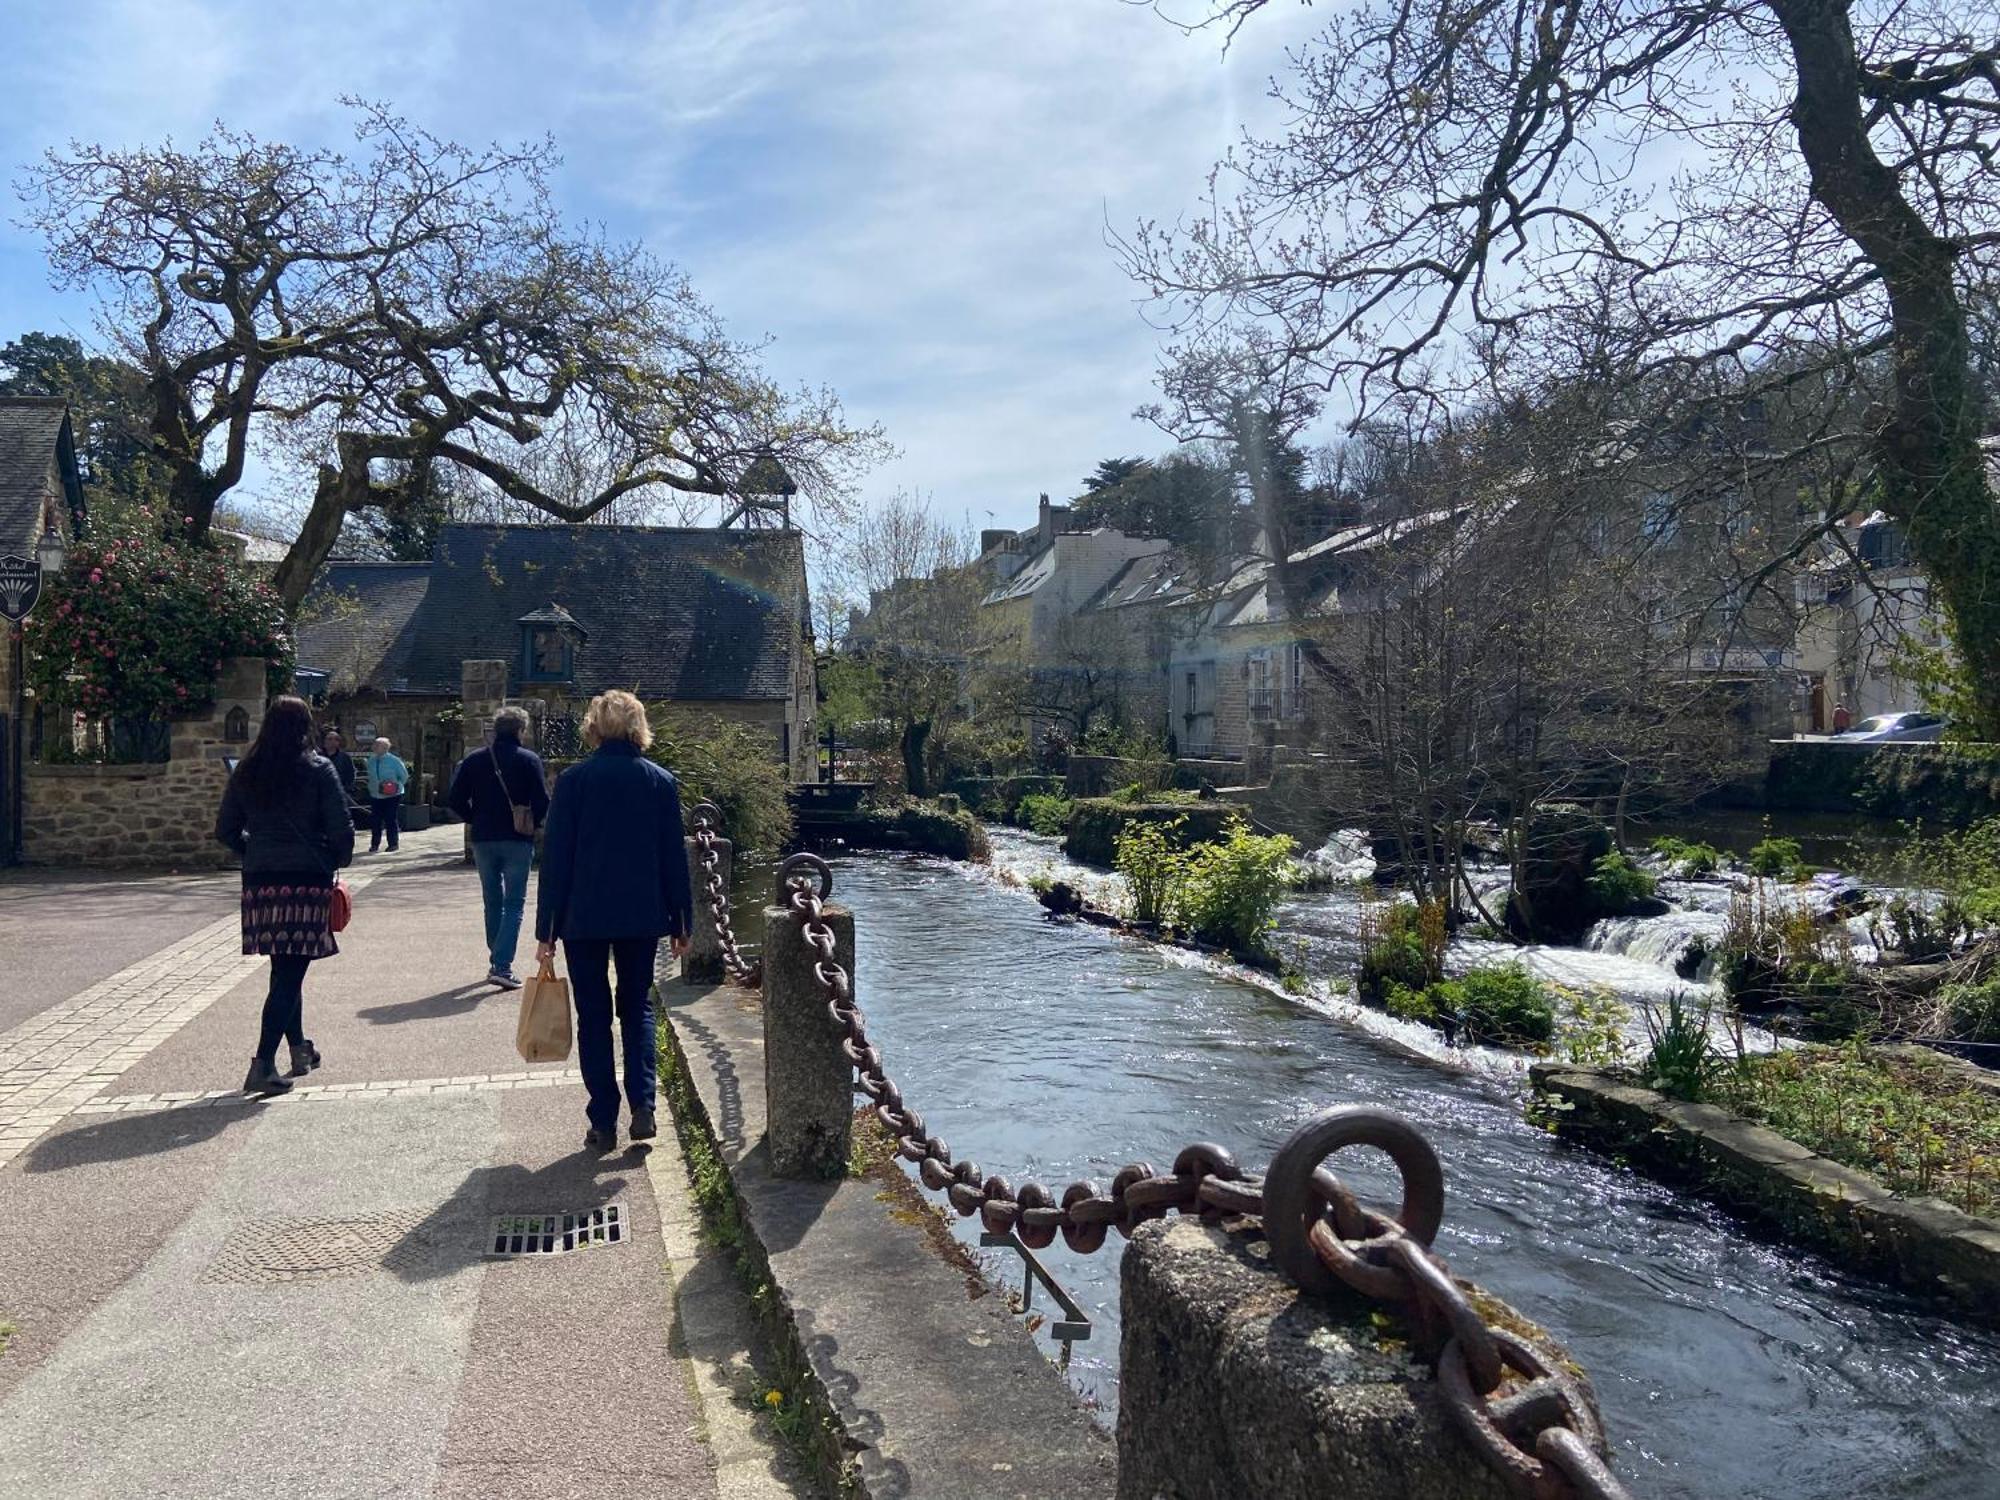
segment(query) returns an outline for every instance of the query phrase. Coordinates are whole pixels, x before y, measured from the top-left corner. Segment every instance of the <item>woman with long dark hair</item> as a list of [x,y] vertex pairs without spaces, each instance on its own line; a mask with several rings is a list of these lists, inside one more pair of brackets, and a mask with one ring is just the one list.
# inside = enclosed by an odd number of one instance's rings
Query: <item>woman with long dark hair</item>
[[[302,986],[310,962],[338,952],[331,926],[335,872],[353,861],[354,829],[333,764],[313,751],[314,727],[309,707],[298,697],[281,696],[268,705],[258,735],[227,783],[215,832],[218,840],[241,856],[243,953],[270,956],[271,972],[257,1048],[243,1090],[266,1096],[288,1092],[294,1079],[320,1066],[322,1056],[302,1031]],[[275,1057],[280,1039],[290,1043],[290,1074],[279,1075]]]

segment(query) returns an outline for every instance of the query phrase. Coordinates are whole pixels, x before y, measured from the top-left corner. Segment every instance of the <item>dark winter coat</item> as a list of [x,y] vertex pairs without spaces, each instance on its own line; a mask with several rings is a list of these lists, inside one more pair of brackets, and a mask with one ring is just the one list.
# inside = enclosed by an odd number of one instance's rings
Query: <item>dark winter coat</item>
[[558,778],[546,825],[537,902],[537,940],[647,938],[688,935],[692,928],[692,894],[677,782],[669,772],[644,758],[630,741],[609,741]]
[[352,862],[355,835],[346,796],[331,762],[316,753],[306,754],[269,805],[253,803],[244,793],[237,775],[232,774],[222,800],[215,830],[216,839],[241,857],[245,876],[310,873],[328,875]]
[[515,805],[531,807],[538,827],[547,819],[550,803],[543,763],[536,754],[523,748],[516,736],[497,735],[490,750],[482,748],[466,755],[455,769],[446,796],[446,804],[470,825],[470,838],[476,843],[499,841],[533,842],[533,835],[516,832],[511,811]]

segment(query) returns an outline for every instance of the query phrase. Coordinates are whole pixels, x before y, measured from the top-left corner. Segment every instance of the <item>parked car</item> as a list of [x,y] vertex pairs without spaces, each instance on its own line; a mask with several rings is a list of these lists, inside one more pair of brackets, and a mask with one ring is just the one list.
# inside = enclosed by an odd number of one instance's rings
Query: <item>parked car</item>
[[1915,743],[1940,741],[1944,728],[1944,721],[1936,715],[1913,711],[1872,716],[1857,723],[1839,738],[1846,741]]

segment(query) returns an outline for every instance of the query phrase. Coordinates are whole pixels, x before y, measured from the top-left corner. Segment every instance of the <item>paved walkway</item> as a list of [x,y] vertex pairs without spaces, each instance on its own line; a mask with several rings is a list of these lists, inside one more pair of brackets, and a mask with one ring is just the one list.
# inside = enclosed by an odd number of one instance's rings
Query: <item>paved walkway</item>
[[[477,887],[451,829],[407,837],[402,853],[357,862],[355,923],[307,980],[306,1025],[328,1064],[287,1098],[253,1103],[235,1091],[253,1048],[266,965],[238,953],[233,877],[175,877],[119,882],[11,877],[0,888],[0,957],[32,974],[0,1021],[0,1328],[14,1327],[0,1360],[0,1493],[48,1497],[425,1496],[788,1496],[808,1494],[748,1413],[748,1319],[726,1270],[695,1243],[683,1165],[671,1139],[603,1157],[581,1151],[582,1090],[568,1065],[522,1066],[512,1047],[515,998],[484,985]],[[495,1219],[568,1212],[604,1221],[616,1214],[616,1242],[563,1254],[491,1259]]]

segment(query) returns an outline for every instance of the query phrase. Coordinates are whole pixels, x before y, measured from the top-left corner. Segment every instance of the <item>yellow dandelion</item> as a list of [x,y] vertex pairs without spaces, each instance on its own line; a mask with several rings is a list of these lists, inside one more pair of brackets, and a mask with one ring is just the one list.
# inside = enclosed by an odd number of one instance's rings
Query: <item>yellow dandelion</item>
[[766,1392],[764,1398],[765,1404],[773,1408],[781,1406],[784,1400],[783,1393],[775,1388]]

